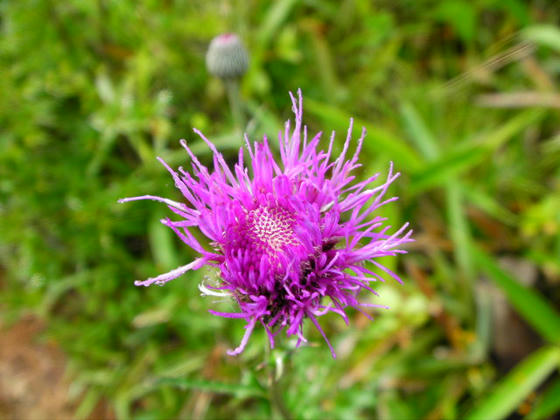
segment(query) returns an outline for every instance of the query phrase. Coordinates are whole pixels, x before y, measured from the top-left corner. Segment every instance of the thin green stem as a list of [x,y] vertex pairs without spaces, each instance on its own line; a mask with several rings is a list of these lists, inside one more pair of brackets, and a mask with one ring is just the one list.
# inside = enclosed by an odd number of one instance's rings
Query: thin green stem
[[242,106],[239,89],[239,83],[238,79],[225,79],[224,82],[225,83],[230,107],[236,130],[243,132],[245,125],[245,121],[243,113]]
[[277,413],[282,419],[287,420],[293,418],[290,413],[284,402],[282,391],[276,369],[278,361],[274,360],[273,353],[266,342],[266,347],[267,366],[270,403],[273,411],[273,415]]

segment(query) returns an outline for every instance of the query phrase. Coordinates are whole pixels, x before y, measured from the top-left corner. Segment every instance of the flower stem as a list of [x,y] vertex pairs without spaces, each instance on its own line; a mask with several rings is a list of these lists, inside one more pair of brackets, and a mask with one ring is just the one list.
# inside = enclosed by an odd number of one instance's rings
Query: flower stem
[[282,419],[286,420],[294,418],[292,417],[283,400],[282,390],[277,375],[277,361],[274,357],[272,352],[267,343],[266,346],[266,354],[268,361],[267,365],[269,388],[269,399],[273,411],[273,415],[278,414]]
[[238,79],[225,79],[224,82],[226,86],[227,93],[235,128],[241,132],[243,132],[245,124],[239,90],[239,83]]

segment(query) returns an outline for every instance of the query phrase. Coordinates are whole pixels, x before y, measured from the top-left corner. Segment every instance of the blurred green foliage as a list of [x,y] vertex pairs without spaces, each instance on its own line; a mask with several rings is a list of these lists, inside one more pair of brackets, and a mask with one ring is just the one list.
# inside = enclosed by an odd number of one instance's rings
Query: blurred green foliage
[[[224,350],[238,344],[244,323],[213,317],[205,311],[216,303],[199,297],[197,285],[208,272],[195,272],[160,288],[137,289],[131,283],[189,262],[194,255],[157,221],[168,213],[157,203],[116,204],[118,198],[146,193],[180,199],[168,174],[154,159],[160,155],[173,165],[188,165],[177,139],[185,137],[205,162],[210,153],[192,133],[192,126],[201,129],[224,153],[233,155],[242,142],[235,132],[222,83],[205,73],[204,54],[211,37],[228,30],[239,33],[251,53],[251,68],[241,84],[250,137],[274,136],[290,113],[288,91],[304,90],[304,118],[312,130],[337,130],[341,141],[351,115],[369,132],[362,156],[363,175],[386,168],[390,159],[404,175],[393,190],[402,200],[386,211],[395,224],[410,220],[418,233],[409,255],[387,262],[404,275],[405,285],[382,284],[380,300],[392,307],[370,323],[357,313],[350,329],[335,317],[323,321],[340,356],[333,361],[319,334],[309,328],[312,345],[298,350],[289,360],[281,349],[274,354],[287,365],[282,382],[286,404],[296,418],[454,419],[470,414],[472,418],[503,418],[516,411],[533,391],[539,395],[531,418],[545,418],[557,409],[560,324],[560,155],[558,82],[560,78],[560,12],[555,1],[488,0],[306,1],[100,0],[83,1],[13,0],[0,3],[2,37],[0,41],[0,270],[2,319],[12,321],[29,312],[47,322],[46,334],[66,351],[78,418],[86,418],[101,400],[108,401],[118,418],[265,418],[271,414],[263,365],[264,335],[257,333],[240,358],[227,357]],[[525,351],[509,360],[493,343],[498,332],[515,333],[515,328],[495,316],[502,292],[537,335],[531,343],[536,353]],[[512,271],[511,260],[535,273],[533,282],[523,285],[523,271]],[[503,364],[518,365],[508,375]]]

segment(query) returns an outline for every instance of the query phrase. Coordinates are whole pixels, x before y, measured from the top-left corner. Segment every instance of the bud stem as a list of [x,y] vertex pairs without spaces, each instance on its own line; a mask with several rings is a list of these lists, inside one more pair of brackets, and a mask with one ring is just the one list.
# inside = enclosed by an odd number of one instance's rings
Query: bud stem
[[233,119],[236,130],[243,132],[245,127],[245,123],[239,89],[239,84],[238,79],[225,79],[224,82],[225,82],[228,98]]

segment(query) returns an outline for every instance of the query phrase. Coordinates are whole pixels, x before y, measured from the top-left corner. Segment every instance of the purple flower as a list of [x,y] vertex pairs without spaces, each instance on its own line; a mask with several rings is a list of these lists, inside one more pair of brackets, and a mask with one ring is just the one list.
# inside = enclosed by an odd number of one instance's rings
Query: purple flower
[[[246,166],[242,147],[237,162],[232,170],[212,143],[199,130],[194,130],[213,152],[213,171],[202,165],[183,139],[181,143],[192,160],[193,176],[180,167],[177,172],[158,158],[170,173],[185,199],[184,203],[150,195],[123,199],[119,202],[148,199],[164,202],[181,220],[163,219],[162,223],[171,228],[183,242],[201,255],[194,261],[157,277],[135,282],[137,286],[161,285],[186,273],[206,265],[216,267],[220,274],[219,285],[199,285],[203,294],[232,297],[240,307],[238,313],[210,312],[218,316],[243,319],[247,322],[246,331],[240,345],[227,354],[236,355],[242,352],[255,326],[260,323],[266,330],[272,348],[277,334],[285,329],[288,336],[297,335],[297,346],[306,341],[303,335],[303,321],[309,318],[324,337],[334,358],[336,354],[316,318],[331,312],[337,313],[348,323],[345,310],[349,305],[360,311],[365,307],[385,307],[357,301],[358,294],[364,289],[375,294],[369,283],[381,280],[380,271],[400,281],[397,275],[376,261],[377,257],[392,256],[405,252],[398,247],[413,240],[407,223],[391,235],[385,218],[375,215],[376,209],[399,198],[384,198],[391,183],[400,175],[390,166],[387,178],[374,186],[380,173],[356,184],[352,171],[359,167],[358,157],[365,135],[364,129],[352,158],[347,158],[352,130],[352,119],[342,153],[335,159],[331,159],[334,133],[326,151],[318,148],[322,133],[308,139],[307,127],[302,125],[302,95],[298,89],[298,99],[291,95],[296,124],[292,131],[288,120],[283,134],[279,133],[280,162],[275,161],[266,136],[262,143],[245,141],[251,162]],[[204,247],[193,235],[190,229],[197,229],[210,240],[209,245]]]

